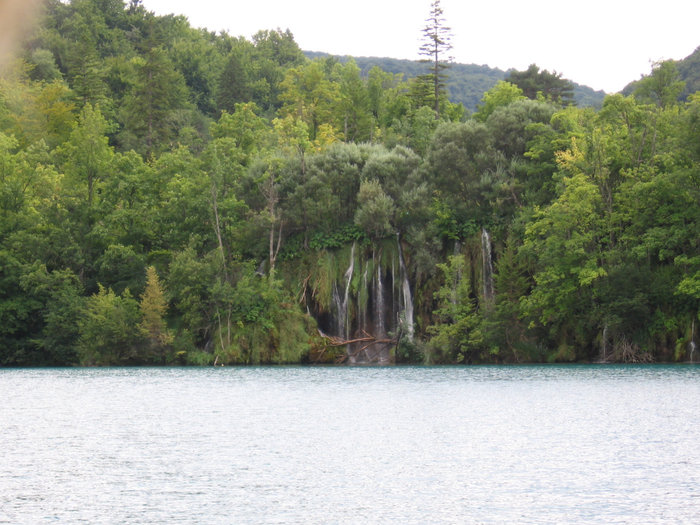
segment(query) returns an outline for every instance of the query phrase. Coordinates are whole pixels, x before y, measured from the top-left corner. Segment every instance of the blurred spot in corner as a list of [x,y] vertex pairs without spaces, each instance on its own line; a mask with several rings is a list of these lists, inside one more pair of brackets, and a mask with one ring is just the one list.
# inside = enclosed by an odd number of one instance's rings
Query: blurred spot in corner
[[17,46],[21,43],[23,37],[31,30],[34,23],[39,12],[39,8],[43,2],[40,0],[0,0],[0,68],[3,68],[13,57],[13,53],[17,50]]

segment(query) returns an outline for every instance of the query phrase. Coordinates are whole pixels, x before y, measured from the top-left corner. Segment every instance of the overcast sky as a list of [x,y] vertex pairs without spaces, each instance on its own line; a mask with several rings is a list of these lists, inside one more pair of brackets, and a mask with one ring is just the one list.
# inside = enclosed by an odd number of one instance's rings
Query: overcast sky
[[[621,90],[627,83],[650,71],[652,61],[684,58],[700,45],[700,0],[581,0],[568,2],[560,0],[441,0],[447,25],[452,29],[454,62],[484,64],[506,70],[512,67],[523,71],[531,62],[579,83],[611,93]],[[290,29],[301,49],[343,55],[418,59],[421,32],[430,10],[431,0],[355,0],[343,3],[326,0],[142,0],[145,8],[160,15],[173,13],[185,15],[192,25],[248,38],[261,29]]]

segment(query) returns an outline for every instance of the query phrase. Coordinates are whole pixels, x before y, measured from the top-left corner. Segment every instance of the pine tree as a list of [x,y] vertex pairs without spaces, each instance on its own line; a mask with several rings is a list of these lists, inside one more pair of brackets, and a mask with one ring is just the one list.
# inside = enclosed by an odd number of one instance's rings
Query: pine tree
[[440,5],[440,0],[434,0],[431,4],[430,14],[426,21],[426,25],[422,31],[423,41],[418,54],[429,57],[421,61],[430,64],[430,73],[421,77],[432,84],[433,100],[436,119],[440,118],[440,97],[445,93],[447,76],[443,71],[450,67],[451,56],[445,59],[445,54],[452,49],[451,38],[451,29],[445,25],[446,21],[443,16],[443,11]]

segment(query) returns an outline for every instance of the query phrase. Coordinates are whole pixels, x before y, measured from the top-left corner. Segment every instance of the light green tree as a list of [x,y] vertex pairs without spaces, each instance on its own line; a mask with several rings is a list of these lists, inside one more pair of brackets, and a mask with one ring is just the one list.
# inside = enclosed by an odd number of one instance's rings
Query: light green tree
[[150,265],[146,271],[146,286],[139,304],[141,319],[138,328],[146,340],[147,352],[147,358],[152,359],[156,362],[165,363],[165,351],[173,341],[173,336],[168,329],[165,320],[165,316],[167,312],[167,303],[162,285],[155,268]]
[[315,60],[304,65],[288,69],[280,85],[282,89],[279,98],[284,103],[280,111],[282,117],[291,117],[302,121],[308,126],[309,138],[313,142],[317,139],[322,125],[329,125],[333,122],[334,108],[337,104],[339,99],[339,85],[329,79],[323,61]]
[[496,108],[506,106],[518,100],[522,100],[526,98],[523,93],[522,89],[517,86],[506,81],[498,81],[495,86],[488,91],[484,93],[481,103],[474,114],[474,118],[484,123],[490,115],[494,112]]
[[[92,206],[95,196],[95,185],[107,175],[109,166],[114,154],[106,135],[108,125],[98,108],[94,108],[88,102],[83,108],[80,114],[77,127],[73,130],[67,143],[63,146],[62,151],[65,157],[64,170],[69,179],[73,180],[81,186],[85,184],[85,195],[88,207]],[[82,189],[79,194],[84,194]]]

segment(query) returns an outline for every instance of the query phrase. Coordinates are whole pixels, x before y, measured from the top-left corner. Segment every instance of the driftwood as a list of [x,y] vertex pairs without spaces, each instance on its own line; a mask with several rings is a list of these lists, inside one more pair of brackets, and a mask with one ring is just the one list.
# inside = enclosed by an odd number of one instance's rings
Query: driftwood
[[[344,346],[356,343],[365,343],[351,354],[345,354],[336,360],[336,364],[340,364],[344,362],[350,357],[354,357],[375,344],[397,344],[397,338],[378,338],[362,330],[362,336],[351,339],[344,339],[339,337],[326,335],[319,330],[321,336],[329,341],[328,346]],[[317,359],[317,363],[325,351],[325,347]]]

